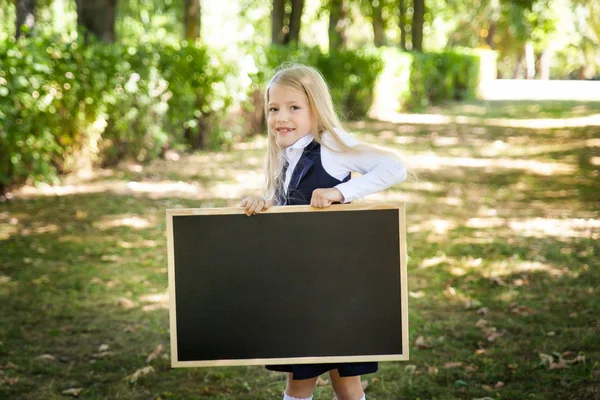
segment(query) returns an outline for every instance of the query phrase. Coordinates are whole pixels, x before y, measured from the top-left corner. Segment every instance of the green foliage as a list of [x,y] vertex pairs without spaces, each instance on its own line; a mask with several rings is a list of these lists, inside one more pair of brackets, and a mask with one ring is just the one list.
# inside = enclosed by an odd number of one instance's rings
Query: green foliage
[[125,46],[114,44],[92,43],[85,45],[79,41],[64,42],[49,36],[39,36],[35,38],[0,42],[0,189],[29,178],[35,181],[49,180],[58,173],[71,170],[84,151],[92,161],[113,164],[124,158],[146,161],[157,157],[166,146],[189,146],[202,137],[204,146],[214,147],[229,139],[220,128],[220,122],[233,99],[225,86],[225,75],[235,75],[235,64],[224,65],[219,58],[200,45],[181,44]]
[[410,81],[410,94],[405,103],[409,109],[417,109],[432,104],[436,104],[446,100],[467,100],[475,97],[479,81],[479,69],[480,63],[478,55],[467,54],[456,51],[448,51],[439,53],[414,53]]
[[382,56],[384,67],[377,84],[379,100],[378,106],[391,111],[397,111],[401,108],[412,110],[418,110],[430,105],[437,104],[450,100],[466,100],[475,98],[480,79],[484,75],[490,75],[493,71],[479,71],[483,60],[486,68],[493,64],[495,53],[490,51],[474,51],[467,49],[459,49],[438,53],[423,53],[403,52],[395,48],[382,48]]
[[380,52],[376,50],[364,51],[358,51],[340,50],[333,53],[324,53],[317,47],[267,46],[262,53],[254,56],[258,66],[258,71],[253,77],[257,87],[264,88],[277,69],[286,64],[295,63],[309,65],[318,69],[323,75],[330,89],[334,104],[338,107],[343,118],[352,120],[365,117],[371,105],[376,81],[383,68]]

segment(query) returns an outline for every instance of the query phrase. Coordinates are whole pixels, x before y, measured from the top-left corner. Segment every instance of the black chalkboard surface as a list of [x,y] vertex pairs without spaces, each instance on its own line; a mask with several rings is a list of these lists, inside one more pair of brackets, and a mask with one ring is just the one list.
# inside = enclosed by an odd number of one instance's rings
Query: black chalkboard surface
[[172,367],[184,367],[408,360],[408,319],[404,204],[362,204],[358,205],[334,205],[325,209],[316,209],[309,206],[274,207],[263,213],[249,217],[239,208],[167,210],[171,344]]

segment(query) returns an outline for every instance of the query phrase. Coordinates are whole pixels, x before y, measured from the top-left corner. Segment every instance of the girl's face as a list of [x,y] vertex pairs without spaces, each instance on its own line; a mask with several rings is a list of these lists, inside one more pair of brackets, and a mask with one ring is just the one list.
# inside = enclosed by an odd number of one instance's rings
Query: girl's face
[[307,97],[304,93],[288,87],[277,84],[273,84],[269,89],[268,95],[269,101],[267,106],[268,112],[268,126],[270,134],[275,136],[276,141],[278,145],[284,148],[292,145],[301,138],[312,133],[314,123],[314,119],[309,106]]

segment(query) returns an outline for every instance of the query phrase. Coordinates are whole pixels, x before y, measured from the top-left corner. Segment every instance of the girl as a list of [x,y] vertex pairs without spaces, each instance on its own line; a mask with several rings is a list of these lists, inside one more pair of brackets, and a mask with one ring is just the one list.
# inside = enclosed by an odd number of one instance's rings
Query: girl
[[[266,88],[265,99],[268,128],[268,151],[266,159],[266,177],[267,193],[264,198],[256,196],[245,197],[240,204],[249,216],[268,209],[273,205],[309,205],[320,208],[327,207],[333,203],[345,203],[385,189],[404,180],[406,176],[406,168],[392,156],[370,147],[361,144],[344,130],[334,110],[330,93],[322,76],[316,69],[307,66],[296,65],[279,70],[272,78]],[[288,372],[284,400],[310,399],[318,376],[328,371],[338,400],[365,400],[364,395],[359,375],[377,372],[378,366],[377,362],[283,365],[266,366],[270,370]],[[360,172],[362,176],[350,180],[351,171]]]

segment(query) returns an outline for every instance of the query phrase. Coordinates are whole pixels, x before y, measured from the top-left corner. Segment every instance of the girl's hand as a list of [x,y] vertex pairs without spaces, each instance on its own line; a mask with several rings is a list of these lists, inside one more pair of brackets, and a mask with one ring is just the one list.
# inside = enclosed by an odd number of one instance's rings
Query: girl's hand
[[268,209],[272,206],[272,201],[268,200],[258,196],[250,196],[243,199],[238,207],[244,207],[246,215],[250,216],[251,215],[255,215],[262,211],[266,211]]
[[330,188],[326,189],[317,189],[313,191],[312,196],[311,202],[311,206],[318,208],[324,208],[329,206],[335,202],[343,202],[344,198],[341,192],[336,188]]

